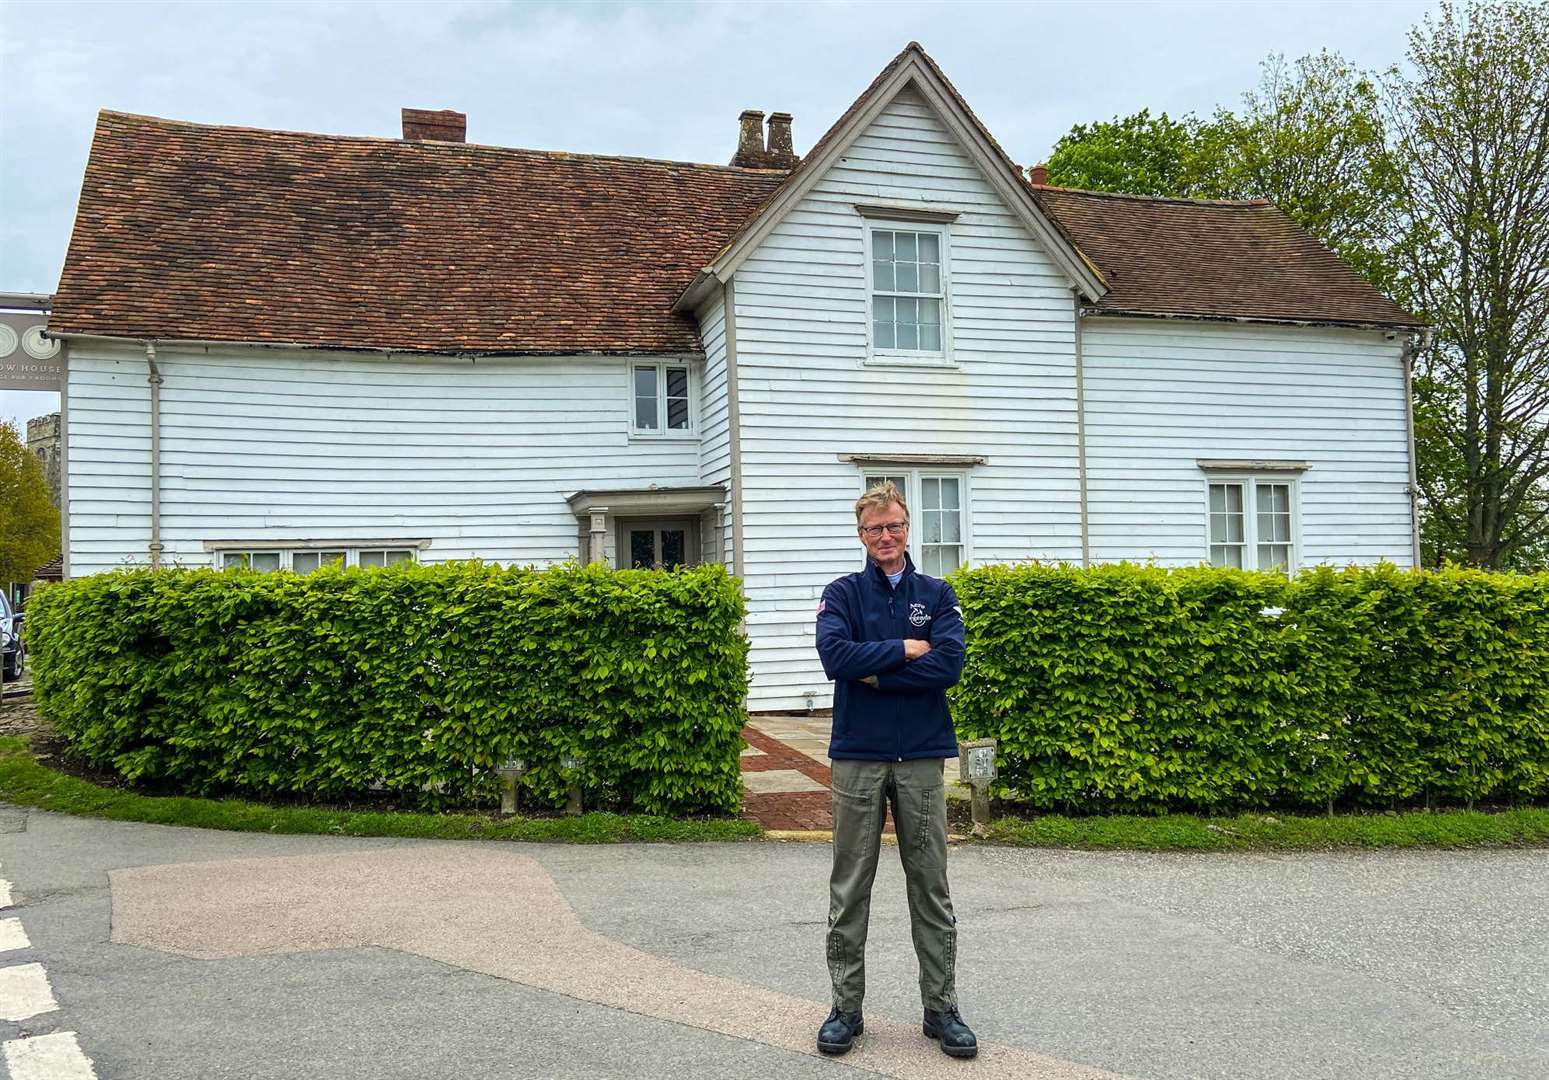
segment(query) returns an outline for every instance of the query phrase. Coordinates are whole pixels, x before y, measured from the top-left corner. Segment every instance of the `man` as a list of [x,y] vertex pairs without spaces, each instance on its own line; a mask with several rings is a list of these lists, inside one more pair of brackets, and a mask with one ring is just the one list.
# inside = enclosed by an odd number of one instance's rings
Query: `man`
[[947,836],[943,760],[958,753],[945,691],[960,678],[965,652],[963,624],[954,591],[943,581],[916,572],[907,552],[909,513],[903,496],[890,481],[868,490],[855,504],[858,536],[868,555],[865,570],[839,578],[826,588],[817,613],[817,647],[827,676],[835,682],[831,745],[834,834],[827,958],[833,986],[833,1009],[817,1035],[820,1052],[842,1055],[863,1031],[864,957],[871,894],[887,807],[890,803],[907,886],[913,941],[919,964],[924,1032],[953,1057],[974,1057],[977,1038],[958,1013],[955,987],[956,929],[946,876]]

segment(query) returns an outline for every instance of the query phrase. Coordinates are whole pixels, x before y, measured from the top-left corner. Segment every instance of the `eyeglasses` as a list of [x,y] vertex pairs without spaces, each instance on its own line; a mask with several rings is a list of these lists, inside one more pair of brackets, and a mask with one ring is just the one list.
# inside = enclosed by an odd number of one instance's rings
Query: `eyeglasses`
[[860,532],[869,539],[875,539],[881,536],[884,530],[891,536],[896,538],[904,536],[907,532],[909,527],[908,522],[893,522],[885,525],[863,526],[858,527]]

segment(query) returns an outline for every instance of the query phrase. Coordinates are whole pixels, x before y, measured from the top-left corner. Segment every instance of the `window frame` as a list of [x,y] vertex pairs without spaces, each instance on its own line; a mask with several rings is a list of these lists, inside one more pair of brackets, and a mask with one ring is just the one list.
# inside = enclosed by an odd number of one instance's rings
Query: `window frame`
[[242,543],[238,542],[217,544],[210,547],[213,568],[219,571],[239,568],[226,566],[227,556],[247,556],[249,564],[241,569],[252,569],[251,561],[254,554],[279,555],[279,566],[274,570],[265,570],[260,572],[282,571],[309,574],[316,570],[294,571],[294,556],[301,554],[328,554],[342,551],[345,555],[343,566],[347,568],[360,568],[360,555],[365,552],[408,552],[409,559],[400,561],[419,562],[419,552],[424,545],[418,541],[374,542],[362,544],[280,544],[257,542]]
[[1288,508],[1290,520],[1289,557],[1283,571],[1289,577],[1294,576],[1300,568],[1302,537],[1300,505],[1300,477],[1282,472],[1209,472],[1204,478],[1204,564],[1216,566],[1211,560],[1211,547],[1217,546],[1211,535],[1210,489],[1219,483],[1239,485],[1243,493],[1243,529],[1244,569],[1274,571],[1278,567],[1259,567],[1259,552],[1257,492],[1258,485],[1285,485],[1288,489]]
[[[954,368],[958,366],[954,356],[951,311],[951,236],[949,224],[867,216],[861,218],[863,241],[862,281],[865,299],[866,354],[862,364],[868,366],[918,368]],[[939,351],[887,349],[877,347],[874,316],[877,291],[874,284],[873,271],[874,235],[876,231],[928,233],[938,237],[940,259],[941,347]],[[895,297],[931,297],[931,294],[883,291],[883,295]]]
[[[699,374],[695,365],[686,359],[640,360],[632,359],[625,365],[629,434],[631,439],[672,441],[697,439],[699,430],[698,410],[700,405]],[[688,427],[684,428],[667,428],[667,390],[666,371],[670,368],[682,368],[687,374]],[[654,368],[656,376],[657,429],[642,428],[637,425],[635,375],[638,369]]]
[[958,565],[972,565],[973,554],[971,502],[971,473],[964,469],[935,466],[888,466],[860,467],[860,481],[861,495],[868,489],[868,477],[895,480],[902,475],[906,482],[904,496],[909,508],[910,528],[907,549],[918,570],[924,573],[924,543],[921,525],[923,510],[923,481],[927,479],[955,479],[959,481],[959,511],[961,518],[961,535],[957,544],[963,551]]

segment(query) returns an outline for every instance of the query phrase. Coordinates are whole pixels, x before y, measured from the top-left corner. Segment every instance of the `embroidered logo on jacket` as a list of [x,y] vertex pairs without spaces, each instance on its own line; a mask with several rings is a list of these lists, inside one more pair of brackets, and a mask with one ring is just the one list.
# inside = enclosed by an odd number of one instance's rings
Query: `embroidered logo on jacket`
[[923,627],[932,617],[926,612],[925,605],[921,603],[911,603],[909,617],[909,622],[916,627]]

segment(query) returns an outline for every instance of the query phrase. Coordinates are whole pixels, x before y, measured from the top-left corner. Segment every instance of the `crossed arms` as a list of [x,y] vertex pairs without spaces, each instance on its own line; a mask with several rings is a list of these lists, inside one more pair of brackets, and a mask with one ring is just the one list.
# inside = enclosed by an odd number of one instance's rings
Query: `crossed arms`
[[864,681],[885,692],[943,689],[954,685],[961,675],[965,651],[963,625],[954,592],[949,586],[944,589],[931,620],[930,640],[908,638],[879,641],[860,641],[836,596],[825,590],[824,604],[817,618],[817,646],[825,672],[830,679]]

